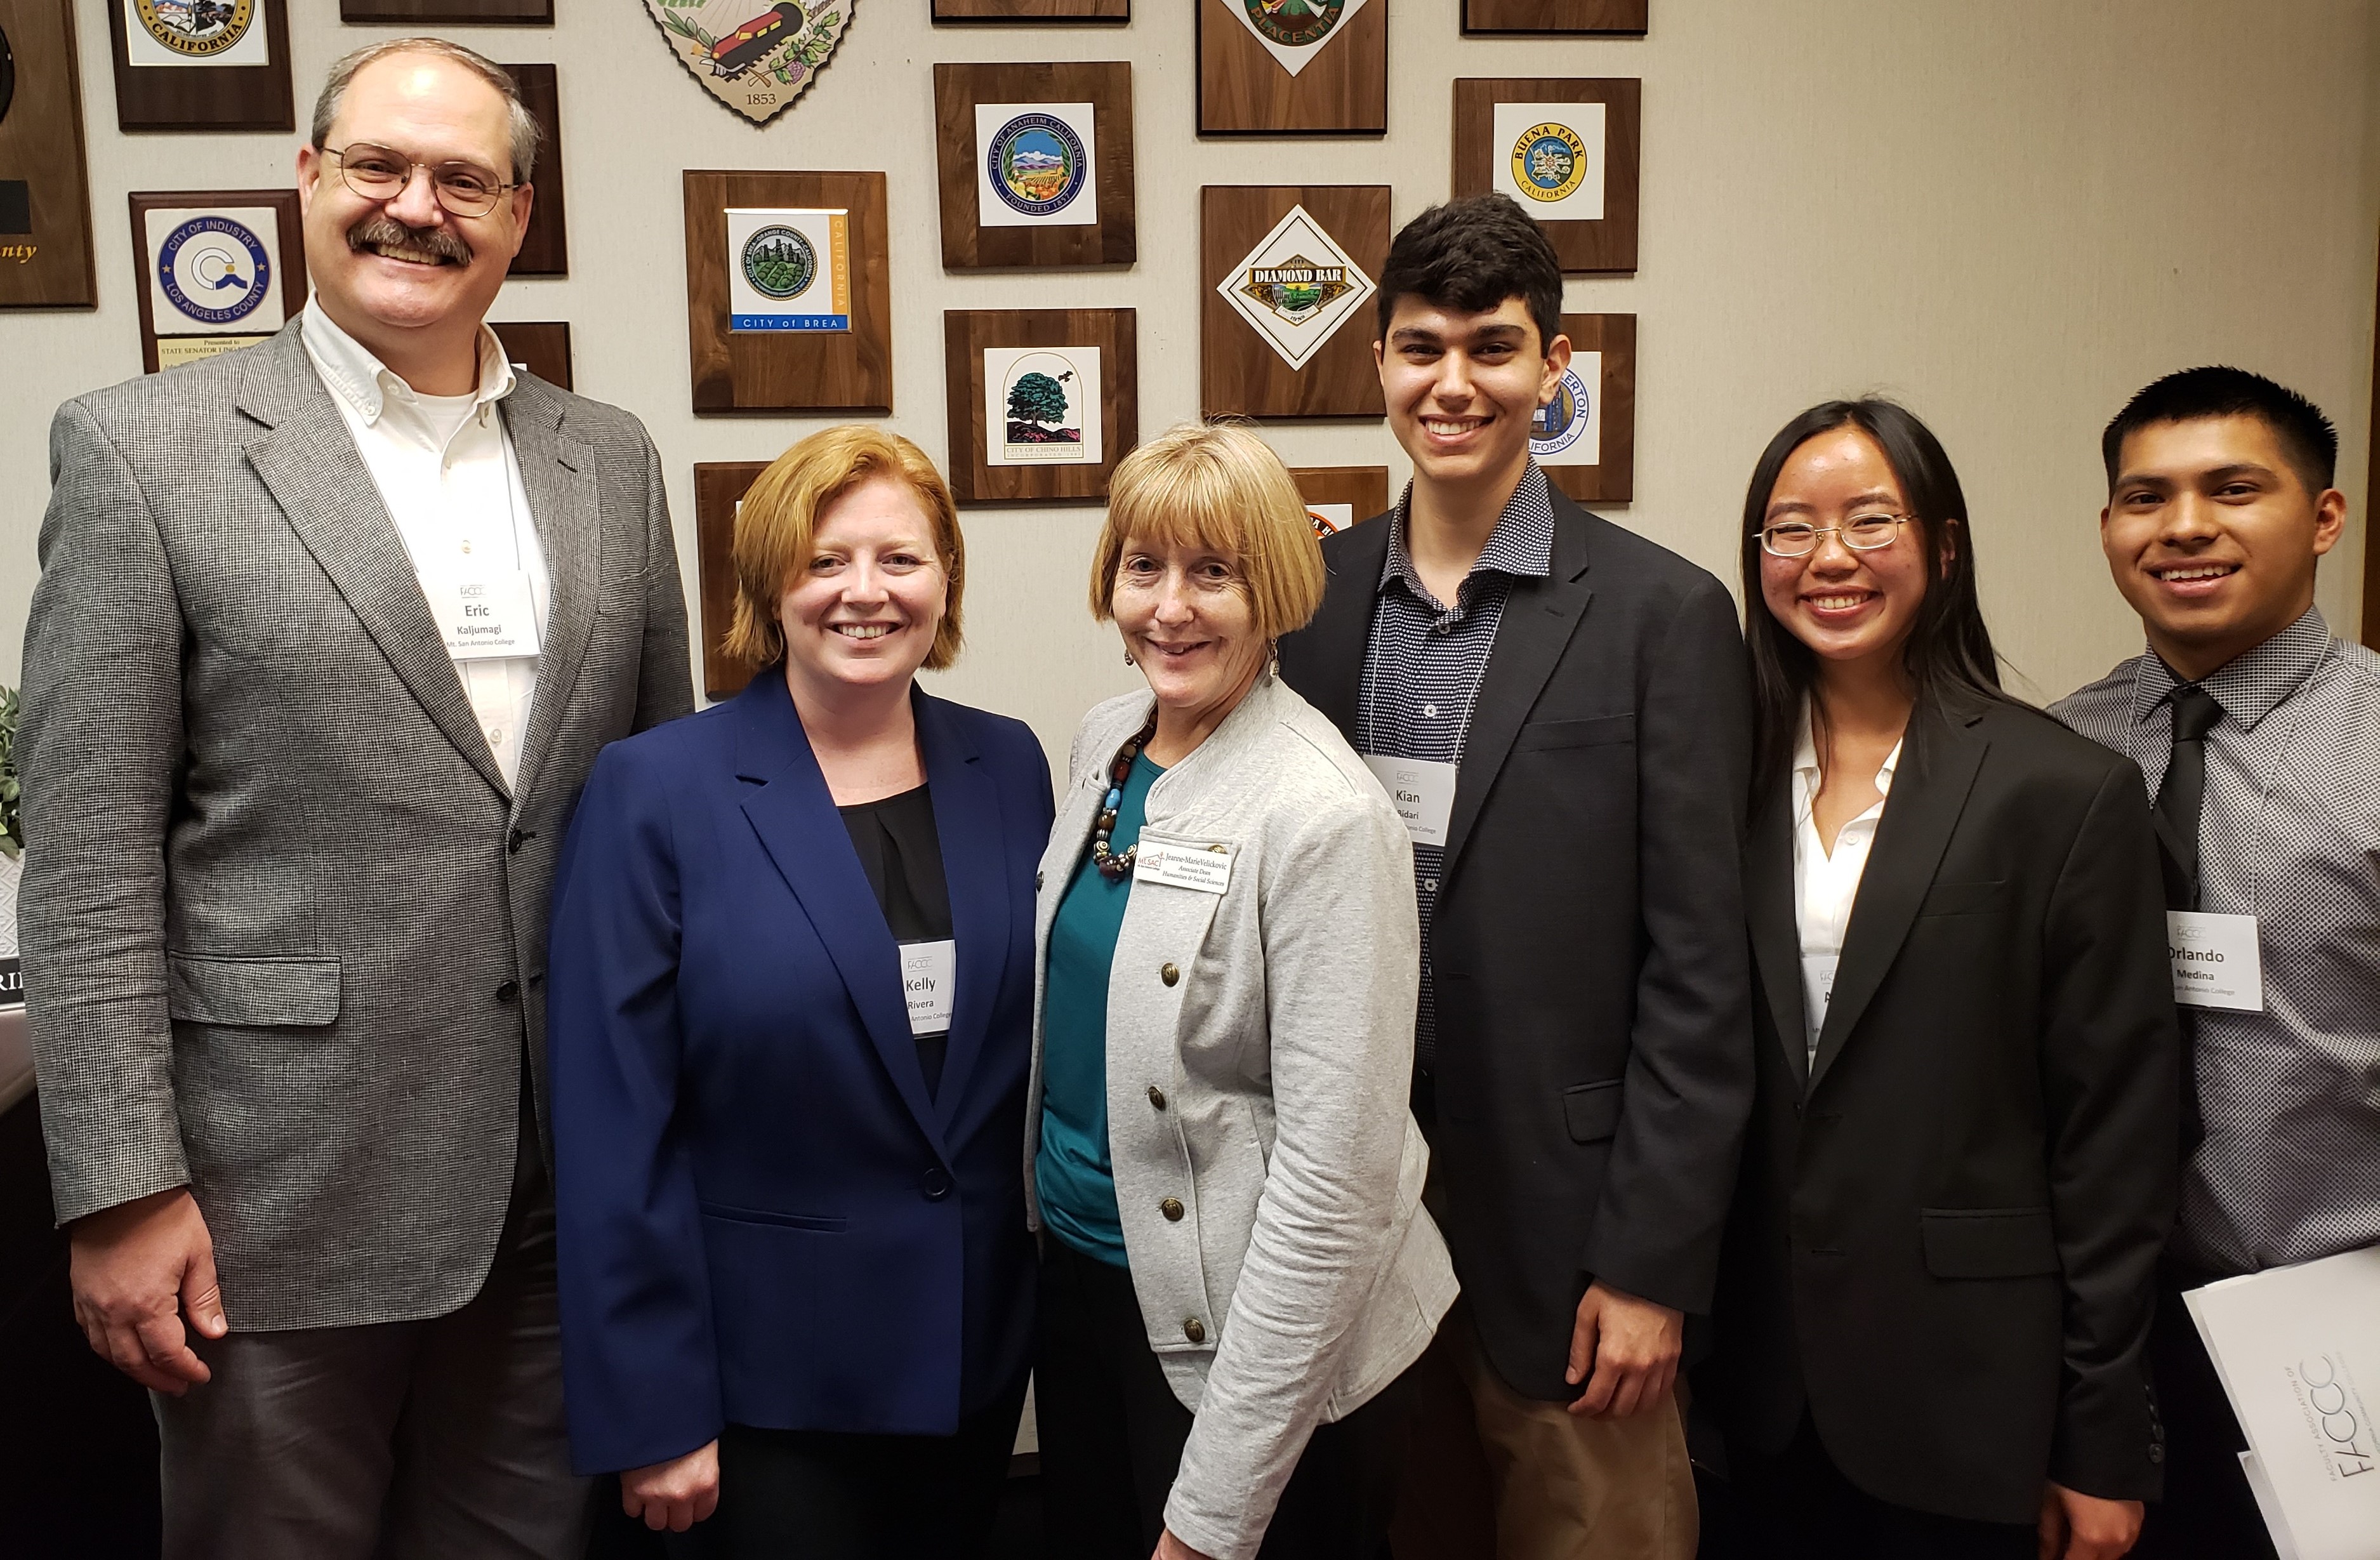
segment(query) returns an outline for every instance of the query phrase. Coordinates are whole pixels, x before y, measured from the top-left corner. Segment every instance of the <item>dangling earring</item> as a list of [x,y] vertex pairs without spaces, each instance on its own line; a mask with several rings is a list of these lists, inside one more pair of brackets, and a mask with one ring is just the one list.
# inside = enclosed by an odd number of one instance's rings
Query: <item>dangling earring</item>
[[1123,652],[1123,664],[1129,667],[1137,664],[1128,650]]

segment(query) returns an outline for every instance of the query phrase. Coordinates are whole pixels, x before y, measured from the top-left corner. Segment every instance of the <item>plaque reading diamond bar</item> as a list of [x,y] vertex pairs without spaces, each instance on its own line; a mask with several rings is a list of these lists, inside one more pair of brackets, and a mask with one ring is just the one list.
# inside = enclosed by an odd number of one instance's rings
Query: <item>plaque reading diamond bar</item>
[[1263,417],[1378,416],[1384,408],[1370,350],[1374,275],[1387,256],[1389,190],[1384,187],[1209,188],[1202,190],[1202,266],[1208,292],[1202,324],[1202,409],[1206,414],[1236,413]]

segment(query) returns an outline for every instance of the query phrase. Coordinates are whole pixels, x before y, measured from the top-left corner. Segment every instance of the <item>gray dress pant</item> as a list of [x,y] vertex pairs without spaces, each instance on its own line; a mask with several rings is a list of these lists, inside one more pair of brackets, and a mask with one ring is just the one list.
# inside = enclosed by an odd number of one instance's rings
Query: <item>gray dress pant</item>
[[219,1341],[192,1340],[213,1377],[179,1398],[152,1395],[161,1432],[164,1560],[407,1560],[432,1556],[578,1560],[586,1546],[590,1484],[572,1475],[564,1422],[552,1192],[528,1152],[488,1279],[472,1301],[444,1317],[415,1322],[230,1335]]

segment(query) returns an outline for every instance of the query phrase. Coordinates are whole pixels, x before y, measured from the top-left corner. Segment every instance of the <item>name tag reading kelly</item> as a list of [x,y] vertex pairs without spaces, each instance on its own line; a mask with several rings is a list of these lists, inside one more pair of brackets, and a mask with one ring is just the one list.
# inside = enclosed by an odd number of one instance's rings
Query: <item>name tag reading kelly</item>
[[2186,911],[2167,912],[2173,996],[2178,1004],[2252,1013],[2264,1011],[2257,917]]
[[451,657],[463,660],[534,656],[540,652],[540,640],[527,571],[515,569],[468,575],[421,575],[420,583]]
[[1415,844],[1443,847],[1447,842],[1458,766],[1451,762],[1397,758],[1376,754],[1364,754],[1364,761],[1382,785]]
[[955,992],[955,940],[946,940],[908,943],[900,945],[903,981],[913,1038],[947,1034],[953,1021]]
[[1135,883],[1151,883],[1218,895],[1227,891],[1233,856],[1222,844],[1208,845],[1151,842],[1145,834],[1137,844],[1134,867]]

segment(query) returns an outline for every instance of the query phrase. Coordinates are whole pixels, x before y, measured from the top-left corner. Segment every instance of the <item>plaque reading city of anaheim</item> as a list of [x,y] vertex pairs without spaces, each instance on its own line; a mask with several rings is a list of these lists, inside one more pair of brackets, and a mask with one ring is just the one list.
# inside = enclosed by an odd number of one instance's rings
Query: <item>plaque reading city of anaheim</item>
[[856,0],[654,0],[644,3],[679,62],[717,100],[758,125],[789,106],[804,91],[841,43]]
[[951,485],[955,500],[967,504],[1102,498],[1113,466],[1137,441],[1135,315],[1129,310],[1053,310],[1046,311],[954,311],[944,313]]
[[1388,5],[1371,0],[1196,0],[1200,133],[1383,133],[1386,128]]
[[92,308],[97,299],[79,90],[71,0],[0,0],[0,308]]
[[1625,504],[1633,499],[1636,316],[1617,314],[1563,314],[1562,329],[1572,344],[1572,360],[1551,403],[1539,408],[1531,429],[1531,455],[1560,490],[1582,503]]
[[687,170],[684,175],[690,370],[696,412],[841,411],[886,413],[892,409],[892,318],[885,175],[880,172],[765,172]]
[[1375,280],[1388,251],[1389,189],[1384,186],[1342,187],[1208,187],[1202,189],[1201,268],[1203,286],[1200,375],[1202,413],[1278,417],[1378,417],[1385,408],[1372,356]]
[[129,196],[144,368],[152,373],[264,341],[304,306],[306,286],[298,197],[296,189],[136,193]]
[[106,0],[117,93],[117,120],[122,130],[289,130],[294,127],[285,0]]
[[1131,67],[1119,61],[1088,63],[939,64],[934,67],[940,210],[943,264],[953,270],[1130,264],[1136,257]]
[[1453,192],[1459,197],[1493,190],[1506,194],[1543,225],[1564,272],[1625,273],[1636,270],[1642,82],[1633,79],[1497,79],[1455,80]]

